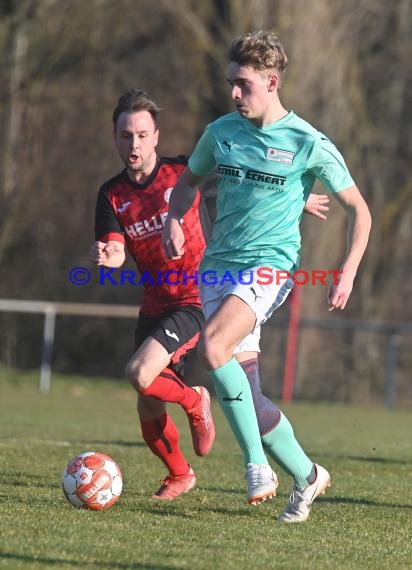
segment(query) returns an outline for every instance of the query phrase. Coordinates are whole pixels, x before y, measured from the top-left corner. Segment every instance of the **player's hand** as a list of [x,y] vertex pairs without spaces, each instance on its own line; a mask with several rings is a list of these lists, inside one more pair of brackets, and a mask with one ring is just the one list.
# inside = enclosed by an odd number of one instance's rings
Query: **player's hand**
[[329,306],[329,311],[336,309],[344,309],[347,303],[353,288],[353,283],[355,275],[352,275],[344,271],[335,276],[334,281],[329,285],[327,297]]
[[91,245],[89,252],[89,260],[98,265],[108,267],[119,267],[125,260],[124,244],[117,242],[112,242],[108,243],[97,241]]
[[165,224],[162,236],[162,243],[167,259],[180,259],[184,253],[184,246],[185,240],[184,233],[179,221],[175,218],[167,218]]
[[100,241],[95,241],[91,246],[89,250],[89,260],[98,265],[102,265],[103,261],[107,258],[107,252],[104,251],[108,246],[108,244]]
[[322,220],[328,219],[324,213],[329,211],[328,202],[329,204],[329,196],[311,193],[308,198],[308,199],[304,208],[304,212],[312,215]]

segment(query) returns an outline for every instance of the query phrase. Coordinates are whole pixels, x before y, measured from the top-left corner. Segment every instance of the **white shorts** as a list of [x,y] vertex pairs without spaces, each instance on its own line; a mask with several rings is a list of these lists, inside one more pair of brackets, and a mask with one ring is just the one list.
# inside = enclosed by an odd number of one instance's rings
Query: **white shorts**
[[254,330],[241,341],[234,350],[234,354],[249,351],[260,352],[259,342],[260,340],[260,328],[263,323],[268,320],[273,313],[285,300],[293,287],[294,283],[292,278],[284,279],[277,283],[275,278],[272,283],[267,284],[257,283],[260,279],[256,272],[257,267],[243,272],[245,276],[243,280],[249,282],[249,271],[253,271],[253,282],[247,284],[226,282],[222,284],[206,285],[202,280],[199,284],[199,289],[206,321],[208,320],[219,307],[226,296],[230,295],[234,295],[242,299],[252,310],[256,316],[256,322]]

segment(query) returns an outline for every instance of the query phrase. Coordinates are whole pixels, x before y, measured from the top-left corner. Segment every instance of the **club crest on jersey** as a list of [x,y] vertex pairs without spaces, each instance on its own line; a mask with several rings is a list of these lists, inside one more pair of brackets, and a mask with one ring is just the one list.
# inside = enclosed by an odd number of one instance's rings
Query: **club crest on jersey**
[[267,153],[266,158],[269,160],[281,163],[288,164],[292,164],[294,159],[295,153],[288,151],[271,147],[267,147]]
[[125,212],[127,208],[131,205],[131,202],[129,201],[127,201],[117,208],[117,213],[121,213]]
[[169,187],[164,193],[164,199],[167,204],[169,203],[171,192],[172,194],[173,188],[174,187]]

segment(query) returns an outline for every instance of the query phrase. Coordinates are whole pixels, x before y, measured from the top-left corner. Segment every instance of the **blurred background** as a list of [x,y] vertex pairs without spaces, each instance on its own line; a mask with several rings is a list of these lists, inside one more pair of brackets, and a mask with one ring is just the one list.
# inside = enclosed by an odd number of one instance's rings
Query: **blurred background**
[[[412,17],[411,0],[208,0],[87,0],[0,0],[0,196],[0,298],[10,299],[139,305],[140,287],[99,285],[96,271],[88,262],[88,249],[94,238],[94,208],[98,187],[122,168],[113,144],[111,114],[119,96],[132,87],[146,90],[161,106],[159,153],[166,156],[189,152],[208,121],[233,110],[225,77],[227,47],[235,35],[255,29],[269,29],[277,33],[288,52],[289,64],[281,94],[282,102],[331,138],[343,154],[353,176],[371,209],[374,225],[366,257],[362,263],[348,308],[344,313],[327,312],[326,286],[302,286],[301,307],[294,391],[295,398],[368,403],[383,401],[390,380],[391,403],[411,404],[412,241],[411,106]],[[52,367],[55,372],[123,378],[123,369],[133,349],[134,319],[57,315]],[[40,367],[44,315],[0,311],[0,365],[24,370]],[[303,221],[303,269],[337,269],[345,251],[345,219],[340,207],[334,201],[325,223],[307,215]],[[277,399],[282,393],[290,307],[286,304],[263,329],[261,371],[266,392]],[[88,267],[94,276],[88,285],[75,287],[67,276],[74,266]]]

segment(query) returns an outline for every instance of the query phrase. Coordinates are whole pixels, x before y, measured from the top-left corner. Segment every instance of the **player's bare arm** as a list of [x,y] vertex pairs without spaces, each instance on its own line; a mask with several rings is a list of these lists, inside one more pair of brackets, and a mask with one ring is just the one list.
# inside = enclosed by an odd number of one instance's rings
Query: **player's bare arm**
[[90,248],[89,253],[89,260],[98,265],[113,268],[119,268],[125,262],[125,248],[123,243],[116,241],[100,242],[102,241],[95,241]]
[[184,247],[185,239],[184,232],[181,226],[180,221],[184,214],[189,210],[195,199],[198,185],[202,178],[193,174],[189,168],[186,168],[176,184],[171,194],[169,204],[168,216],[165,222],[162,238],[162,242],[166,255],[170,259],[179,259],[184,253]]
[[304,208],[304,212],[308,214],[312,215],[322,220],[327,220],[325,213],[329,211],[329,206],[328,208],[329,200],[329,196],[324,194],[319,194],[311,193],[309,196]]
[[360,263],[367,245],[371,227],[371,216],[367,205],[356,185],[332,195],[345,210],[348,220],[347,245],[347,250],[345,258],[340,268],[343,272],[339,275],[338,282],[331,284],[328,293],[328,301],[331,308],[335,308],[344,309],[352,290],[355,277]]

